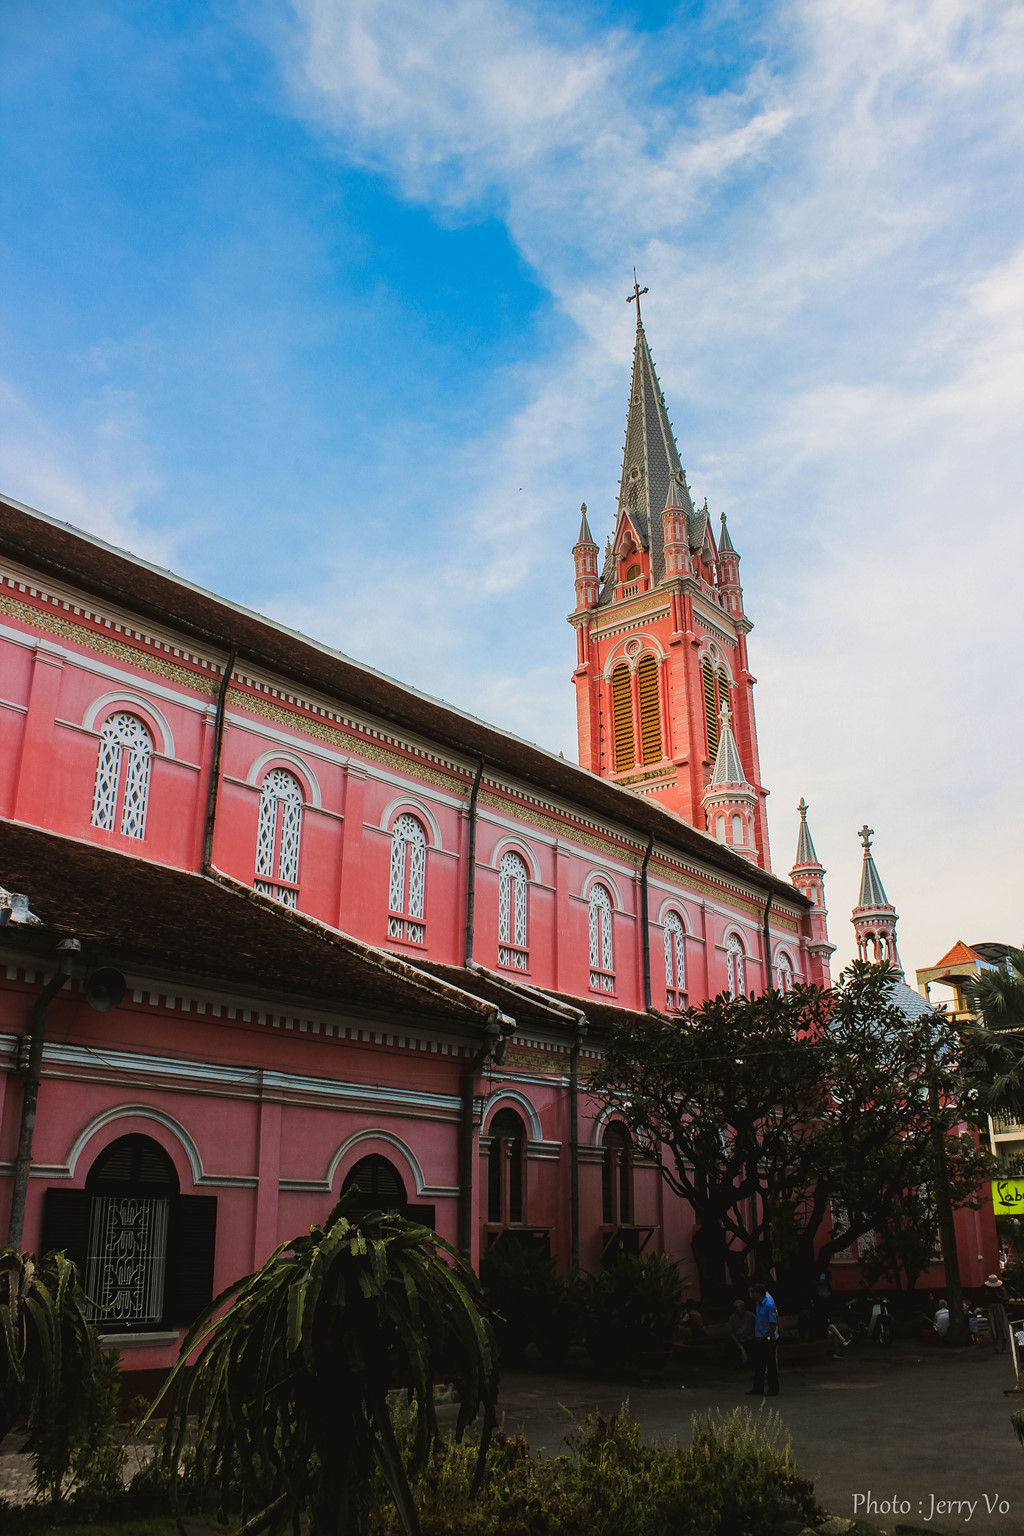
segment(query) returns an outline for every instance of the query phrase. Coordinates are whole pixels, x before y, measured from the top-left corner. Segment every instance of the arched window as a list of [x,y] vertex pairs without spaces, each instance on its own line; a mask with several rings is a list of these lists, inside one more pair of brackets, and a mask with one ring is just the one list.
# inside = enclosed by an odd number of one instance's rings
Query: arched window
[[613,993],[615,984],[612,933],[612,902],[607,887],[596,882],[590,890],[589,906],[590,985],[592,989]]
[[503,1226],[522,1223],[524,1219],[524,1162],[526,1135],[522,1120],[514,1110],[502,1109],[494,1115],[489,1128],[490,1145],[488,1152],[488,1225]]
[[635,762],[635,751],[631,676],[628,664],[620,663],[612,671],[612,697],[615,771],[620,772],[633,767]]
[[651,654],[645,654],[641,659],[637,668],[642,764],[647,765],[661,761],[663,755],[657,662]]
[[303,794],[298,781],[293,774],[280,767],[267,772],[261,790],[256,855],[255,889],[293,908],[297,906],[299,856],[301,836]]
[[632,1148],[628,1131],[621,1123],[613,1122],[606,1127],[603,1140],[602,1177],[602,1214],[604,1226],[630,1225],[632,1219]]
[[723,706],[731,705],[731,695],[728,675],[723,667],[716,668],[710,657],[705,657],[702,666],[702,671],[709,760],[713,762],[717,752],[719,736],[719,720]]
[[144,838],[153,747],[149,731],[138,717],[128,712],[118,712],[108,718],[101,729],[91,821],[94,826],[107,830],[120,830],[123,836]]
[[420,821],[409,812],[398,816],[393,826],[390,874],[388,937],[423,944],[425,937],[424,911],[425,907],[426,833]]
[[683,1008],[686,1002],[685,953],[684,940],[685,930],[678,914],[671,911],[665,915],[664,926],[665,968],[667,1005],[670,1009]]
[[523,971],[528,970],[527,927],[528,893],[528,870],[520,854],[510,850],[503,854],[499,867],[499,943],[498,956],[499,964]]
[[715,836],[718,841],[725,843],[726,839],[726,820],[724,815],[720,815],[716,817],[715,828]]
[[789,957],[783,950],[777,954],[775,965],[778,992],[786,993],[792,990],[793,983],[793,968]]
[[407,1202],[404,1182],[392,1162],[378,1154],[370,1154],[356,1163],[345,1178],[342,1193],[355,1187],[358,1191],[350,1208],[351,1214],[357,1217],[376,1211],[386,1214],[404,1214]]
[[732,841],[733,845],[742,845],[744,842],[744,826],[742,816],[738,813],[734,813],[731,818],[732,828]]
[[735,935],[731,935],[727,941],[726,950],[728,989],[730,997],[736,998],[745,995],[745,958],[741,942]]
[[178,1180],[172,1161],[159,1145],[143,1135],[127,1135],[113,1142],[94,1163],[85,1182],[90,1201],[88,1247],[83,1287],[94,1305],[92,1315],[101,1328],[159,1322],[163,1318],[168,1244],[168,1223],[172,1201],[178,1194]]

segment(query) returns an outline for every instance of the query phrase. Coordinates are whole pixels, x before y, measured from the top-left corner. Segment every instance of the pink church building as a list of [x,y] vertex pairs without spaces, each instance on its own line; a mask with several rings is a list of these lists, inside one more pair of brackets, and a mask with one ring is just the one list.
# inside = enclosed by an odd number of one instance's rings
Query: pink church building
[[[579,767],[46,515],[0,497],[0,1148],[0,1225],[29,1249],[66,1246],[133,1370],[169,1365],[188,1321],[212,1294],[325,1214],[342,1189],[355,1183],[367,1203],[417,1213],[474,1261],[495,1236],[512,1229],[546,1244],[562,1265],[595,1268],[610,1248],[662,1250],[689,1264],[691,1215],[578,1086],[610,1023],[628,1011],[672,1012],[717,993],[830,980],[823,875],[803,819],[792,880],[771,873],[738,556],[724,527],[716,544],[706,508],[694,509],[639,316],[616,530],[600,567],[585,511],[575,556]],[[30,1159],[23,1110],[34,1036],[43,1053]]]

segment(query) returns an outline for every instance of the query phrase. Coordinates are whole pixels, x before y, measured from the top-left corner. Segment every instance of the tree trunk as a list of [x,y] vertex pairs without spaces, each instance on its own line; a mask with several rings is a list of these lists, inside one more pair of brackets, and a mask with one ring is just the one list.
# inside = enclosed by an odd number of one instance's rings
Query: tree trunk
[[947,1176],[945,1133],[939,1121],[939,1105],[937,1087],[929,1083],[929,1102],[932,1118],[932,1137],[936,1163],[936,1181],[934,1195],[936,1205],[946,1279],[946,1296],[950,1320],[947,1338],[951,1345],[962,1347],[970,1343],[969,1326],[964,1314],[953,1210]]

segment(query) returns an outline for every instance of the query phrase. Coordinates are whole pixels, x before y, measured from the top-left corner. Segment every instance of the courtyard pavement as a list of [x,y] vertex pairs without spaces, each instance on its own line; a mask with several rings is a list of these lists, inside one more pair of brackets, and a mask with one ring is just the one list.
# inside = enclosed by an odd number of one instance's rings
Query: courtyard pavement
[[[890,1531],[899,1525],[979,1536],[1021,1536],[1024,1531],[1024,1453],[1009,1424],[1010,1414],[1024,1399],[1003,1394],[1015,1382],[1011,1363],[982,1347],[957,1351],[898,1342],[890,1351],[864,1347],[856,1355],[780,1367],[781,1394],[764,1405],[777,1410],[792,1441],[798,1471],[813,1480],[819,1501],[833,1514],[864,1519]],[[558,1453],[572,1417],[579,1420],[591,1412],[612,1413],[628,1396],[631,1410],[649,1434],[663,1442],[688,1440],[690,1415],[696,1410],[750,1407],[759,1413],[762,1400],[745,1394],[751,1378],[741,1371],[688,1369],[684,1366],[670,1383],[654,1385],[608,1384],[579,1376],[508,1373],[502,1376],[500,1408],[507,1432],[523,1431],[534,1451]],[[896,1512],[854,1503],[856,1494],[879,1505],[894,1498],[909,1507]]]

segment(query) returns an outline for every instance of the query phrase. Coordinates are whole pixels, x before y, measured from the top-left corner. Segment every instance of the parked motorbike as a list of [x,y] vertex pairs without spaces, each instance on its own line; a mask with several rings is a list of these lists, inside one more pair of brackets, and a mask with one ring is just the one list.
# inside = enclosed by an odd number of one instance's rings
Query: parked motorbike
[[887,1301],[883,1298],[872,1299],[855,1299],[844,1308],[842,1316],[831,1320],[829,1326],[829,1337],[840,1350],[846,1350],[856,1341],[872,1342],[882,1347],[891,1346],[894,1340],[894,1328]]

